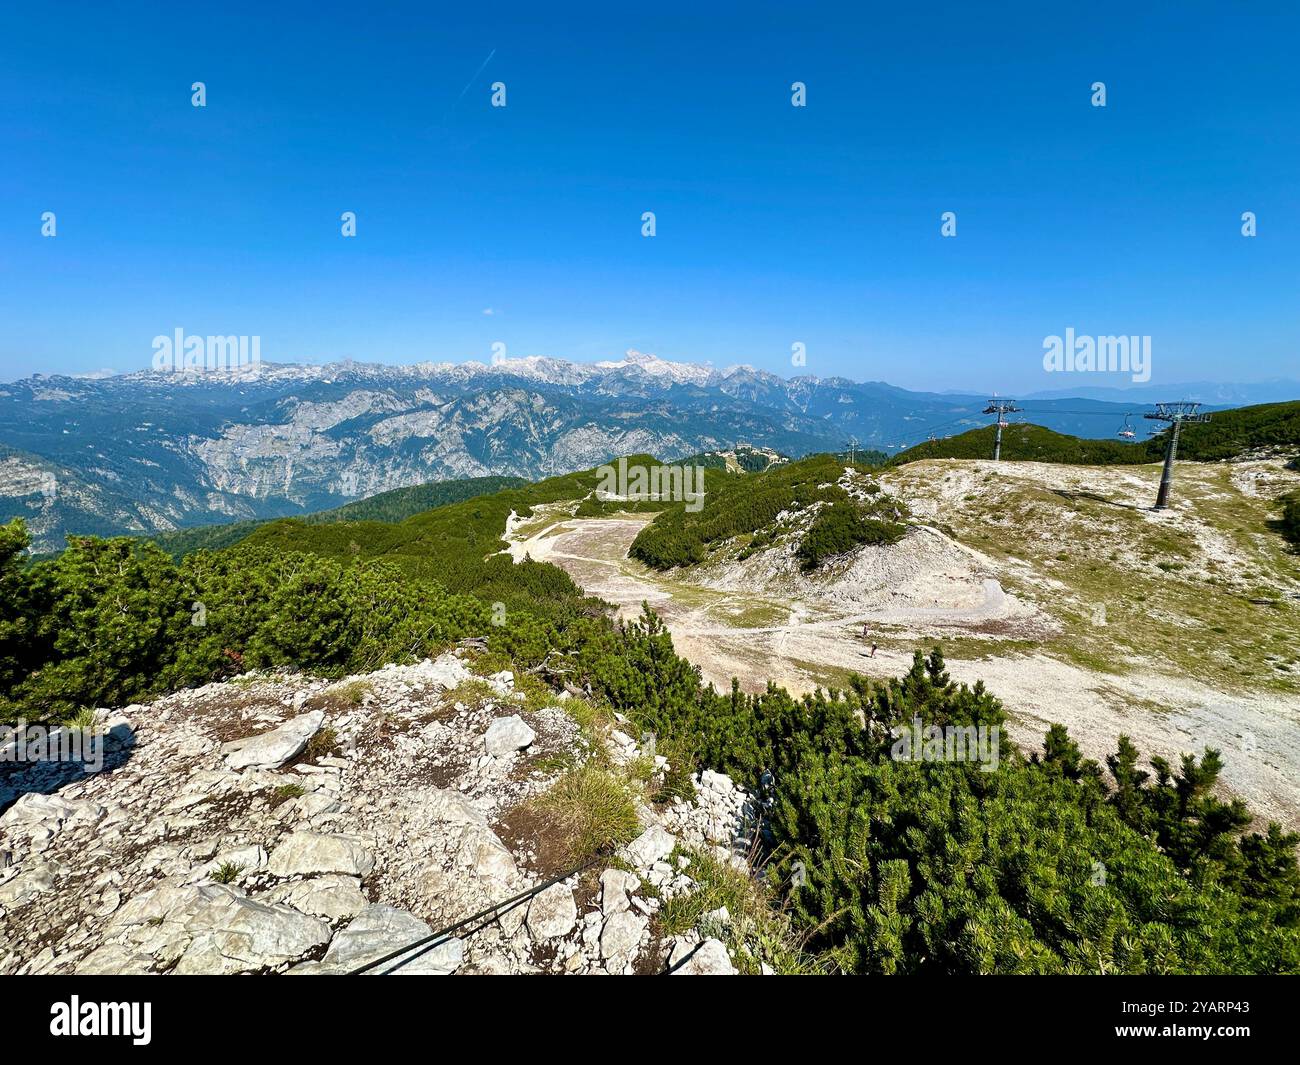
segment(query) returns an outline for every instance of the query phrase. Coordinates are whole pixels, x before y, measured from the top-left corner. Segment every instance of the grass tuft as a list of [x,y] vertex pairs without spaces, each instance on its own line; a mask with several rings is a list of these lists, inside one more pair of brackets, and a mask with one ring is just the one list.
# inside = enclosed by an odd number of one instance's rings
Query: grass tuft
[[320,758],[334,754],[338,749],[338,737],[335,729],[327,726],[319,730],[308,743],[304,751],[304,761],[314,762]]
[[630,842],[639,832],[639,823],[636,810],[636,797],[630,785],[621,776],[589,763],[566,774],[547,792],[536,800],[537,809],[551,822],[554,830],[562,836],[571,860],[575,863]]
[[230,862],[225,862],[212,874],[212,878],[216,883],[225,884],[230,884],[236,881],[238,877],[244,868],[241,864]]
[[299,783],[289,783],[276,787],[271,794],[270,805],[272,809],[290,800],[305,795],[305,788]]
[[[721,939],[731,950],[735,964],[742,973],[756,976],[764,963],[779,974],[809,974],[823,970],[825,966],[801,950],[793,935],[788,917],[777,909],[767,889],[746,870],[739,869],[708,852],[678,851],[691,859],[685,873],[698,885],[695,891],[665,900],[658,916],[661,933],[665,936],[681,935],[698,928],[703,934]],[[729,921],[724,926],[704,916],[723,907],[728,911]]]

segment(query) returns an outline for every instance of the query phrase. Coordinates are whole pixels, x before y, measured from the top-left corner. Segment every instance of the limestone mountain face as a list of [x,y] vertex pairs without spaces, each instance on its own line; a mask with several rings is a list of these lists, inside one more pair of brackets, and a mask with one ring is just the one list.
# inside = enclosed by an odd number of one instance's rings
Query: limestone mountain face
[[[552,841],[528,816],[534,802],[596,751],[563,703],[529,710],[508,671],[477,679],[461,657],[449,655],[332,684],[292,674],[254,675],[99,715],[108,745],[98,773],[77,762],[0,760],[0,973],[335,973],[351,971],[557,876]],[[697,777],[696,799],[640,808],[641,832],[619,855],[548,887],[483,924],[378,967],[407,973],[601,973],[737,971],[713,925],[659,936],[654,917],[666,900],[695,892],[690,854],[707,854],[741,868],[754,830],[755,803],[726,777],[707,772]],[[597,738],[615,767],[650,758],[659,773],[668,767],[615,728]]]
[[[842,448],[851,436],[862,446],[893,450],[917,440],[918,426],[955,421],[958,430],[985,423],[982,397],[910,392],[882,384],[806,376],[787,379],[743,365],[721,370],[630,352],[620,360],[581,365],[539,356],[496,363],[302,366],[265,363],[232,372],[148,371],[94,379],[40,376],[0,385],[0,521],[22,515],[33,533],[35,550],[58,550],[66,533],[147,534],[196,524],[301,514],[418,483],[489,475],[543,476],[594,467],[616,456],[646,452],[668,460],[746,443],[794,456]],[[1094,433],[1101,419],[1062,414],[1038,419],[1064,431]]]

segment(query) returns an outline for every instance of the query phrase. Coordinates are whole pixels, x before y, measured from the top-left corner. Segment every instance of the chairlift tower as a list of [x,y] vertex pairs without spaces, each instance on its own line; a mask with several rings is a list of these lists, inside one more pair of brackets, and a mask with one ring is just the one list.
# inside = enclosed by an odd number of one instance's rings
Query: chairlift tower
[[1013,401],[995,398],[989,400],[989,404],[982,413],[997,415],[993,461],[999,461],[1001,449],[1003,429],[1009,426],[1005,415],[1020,412],[1024,409],[1016,406]]
[[1167,508],[1181,426],[1185,423],[1204,423],[1210,421],[1211,415],[1207,412],[1199,412],[1200,402],[1183,401],[1171,403],[1156,403],[1156,411],[1144,414],[1144,418],[1169,423],[1163,469],[1156,502],[1153,509],[1159,510]]

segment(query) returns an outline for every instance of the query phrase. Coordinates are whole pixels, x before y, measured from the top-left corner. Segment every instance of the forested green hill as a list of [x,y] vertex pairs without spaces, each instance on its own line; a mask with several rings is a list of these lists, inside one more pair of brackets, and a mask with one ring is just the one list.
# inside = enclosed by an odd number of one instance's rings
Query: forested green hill
[[[819,455],[773,467],[761,473],[736,475],[716,481],[704,507],[694,512],[681,502],[669,507],[634,539],[630,555],[657,569],[698,564],[708,558],[711,546],[736,539],[742,548],[741,557],[773,542],[774,538],[793,528],[778,520],[782,514],[793,515],[819,503],[829,504],[802,535],[800,554],[807,568],[814,568],[822,559],[861,543],[894,541],[903,531],[897,520],[906,508],[878,491],[869,501],[853,500],[839,484],[847,463],[833,455]],[[865,475],[865,465],[855,468]]]
[[[1179,457],[1186,460],[1209,461],[1228,459],[1258,448],[1278,448],[1293,454],[1300,454],[1300,401],[1282,403],[1263,404],[1213,412],[1210,423],[1187,425],[1180,434]],[[1147,446],[1153,462],[1163,456],[1163,441],[1158,439],[1149,442]]]
[[[1140,464],[1151,461],[1145,443],[1127,444],[1119,441],[1086,439],[1063,434],[1030,423],[1014,423],[1004,429],[1001,454],[1002,460],[1047,462],[1092,465]],[[946,458],[971,459],[992,459],[996,432],[995,426],[986,426],[956,435],[919,444],[894,456],[890,464],[895,465],[923,459]]]
[[[1300,454],[1300,401],[1284,403],[1266,404],[1213,412],[1210,423],[1188,424],[1180,432],[1179,459],[1195,461],[1225,460],[1259,448],[1278,448]],[[1133,442],[1088,439],[1063,434],[1029,423],[1013,423],[1003,431],[1002,458],[1006,460],[1035,461],[1090,465],[1135,464],[1163,461],[1165,442],[1162,435]],[[894,464],[932,458],[991,459],[996,429],[990,425],[938,440],[928,441],[899,453],[890,462]],[[1139,434],[1160,423],[1136,417],[1131,423]]]
[[[397,522],[416,514],[451,503],[529,483],[524,478],[492,476],[437,482],[396,489],[349,503],[339,507],[302,516],[296,519],[305,524],[323,524],[354,521]],[[276,519],[267,519],[188,528],[148,538],[177,559],[197,549],[217,550],[237,543],[256,529]]]

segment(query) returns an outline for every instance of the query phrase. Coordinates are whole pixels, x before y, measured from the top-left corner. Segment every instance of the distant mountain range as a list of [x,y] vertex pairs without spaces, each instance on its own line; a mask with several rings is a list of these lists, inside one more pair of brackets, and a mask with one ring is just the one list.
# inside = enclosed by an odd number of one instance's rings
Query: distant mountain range
[[1084,387],[1067,390],[1040,391],[1024,395],[1025,400],[1066,398],[1070,397],[1089,398],[1125,404],[1143,404],[1174,400],[1187,400],[1198,401],[1211,406],[1234,406],[1286,402],[1300,398],[1300,380],[1278,378],[1254,383],[1189,382],[1170,386],[1158,386],[1146,385],[1121,388]]
[[[0,520],[25,516],[38,550],[61,548],[65,533],[146,534],[206,523],[285,516],[325,509],[393,489],[433,481],[499,475],[534,477],[590,468],[620,454],[651,453],[668,459],[749,444],[796,456],[854,445],[893,452],[927,439],[987,424],[986,396],[907,391],[884,383],[804,376],[787,379],[743,365],[720,370],[629,351],[623,359],[587,364],[537,357],[477,363],[388,366],[348,362],[320,366],[263,363],[230,372],[148,371],[105,377],[36,376],[0,386]],[[1135,401],[1081,397],[1084,390],[1025,402],[1025,419],[1081,437],[1112,437]]]

